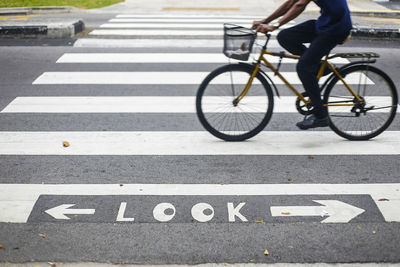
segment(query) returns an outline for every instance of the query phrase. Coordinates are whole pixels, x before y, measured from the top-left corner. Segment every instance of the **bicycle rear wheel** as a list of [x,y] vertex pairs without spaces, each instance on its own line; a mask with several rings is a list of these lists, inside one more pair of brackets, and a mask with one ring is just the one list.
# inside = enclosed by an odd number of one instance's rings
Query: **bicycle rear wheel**
[[242,141],[254,136],[264,129],[272,116],[273,104],[273,94],[270,86],[260,72],[254,79],[251,87],[245,97],[239,103],[235,105],[234,101],[244,88],[255,67],[244,64],[230,64],[219,68],[210,73],[201,84],[198,90],[196,101],[196,108],[198,117],[202,125],[213,135],[226,141]]
[[378,135],[388,128],[395,116],[398,102],[397,92],[393,81],[382,71],[372,66],[366,65],[357,65],[344,70],[341,74],[346,82],[363,101],[360,104],[355,98],[337,77],[334,78],[327,88],[324,95],[324,103],[328,105],[328,113],[330,120],[330,126],[333,131],[344,138],[351,140],[367,140]]

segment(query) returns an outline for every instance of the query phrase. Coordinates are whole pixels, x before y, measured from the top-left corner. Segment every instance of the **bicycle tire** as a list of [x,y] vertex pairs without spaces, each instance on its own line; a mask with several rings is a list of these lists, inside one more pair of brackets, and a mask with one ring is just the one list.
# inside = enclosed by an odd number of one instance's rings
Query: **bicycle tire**
[[[196,109],[198,117],[201,123],[206,130],[216,137],[226,141],[243,141],[256,135],[265,128],[271,118],[274,104],[273,94],[270,85],[260,72],[256,76],[248,93],[236,107],[232,101],[244,89],[244,84],[237,84],[228,82],[227,84],[213,84],[220,79],[224,78],[229,80],[234,75],[244,77],[240,80],[244,80],[246,76],[250,77],[254,70],[254,66],[238,63],[240,64],[231,64],[220,67],[210,73],[203,81],[200,85],[196,97]],[[241,116],[237,115],[241,110],[240,105],[243,109],[250,108],[245,103],[247,99],[255,99],[267,102],[265,108],[260,109],[260,112],[252,112],[258,109],[252,109],[248,112],[243,112],[243,120],[240,120]],[[215,109],[215,113],[207,111],[207,99],[211,99],[214,95],[224,101],[223,105],[230,109],[225,113],[219,109]],[[216,117],[216,114],[220,116],[226,116],[221,120],[225,127],[217,125],[211,119],[212,116]],[[233,125],[244,128],[249,125],[248,129],[235,131],[231,130],[232,124],[225,122],[232,118]],[[259,98],[251,98],[253,94]],[[256,94],[263,94],[261,97]],[[253,119],[255,121],[253,126],[252,123]],[[256,120],[259,116],[260,120]]]
[[[327,109],[330,122],[330,127],[336,134],[349,140],[368,140],[379,135],[389,127],[395,117],[398,103],[398,99],[396,87],[390,77],[381,70],[373,66],[364,65],[356,65],[343,70],[340,74],[345,80],[358,79],[359,83],[356,85],[349,85],[365,102],[365,108],[371,110],[364,112],[356,107],[342,107],[328,106]],[[345,88],[343,84],[338,77],[334,77],[327,87],[324,96],[324,104],[330,103],[332,104],[342,102],[351,102],[356,103],[355,97]],[[378,103],[380,106],[373,105]]]

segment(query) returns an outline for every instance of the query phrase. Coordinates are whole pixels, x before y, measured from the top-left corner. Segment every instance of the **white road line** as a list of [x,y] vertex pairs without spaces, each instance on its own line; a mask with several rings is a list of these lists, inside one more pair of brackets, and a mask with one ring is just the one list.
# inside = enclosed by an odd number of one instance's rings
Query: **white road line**
[[[156,39],[158,40],[150,39],[112,39],[90,38],[80,38],[74,43],[73,47],[110,48],[172,48],[176,47],[183,48],[220,48],[222,51],[223,43],[222,39],[180,39]],[[271,48],[279,48],[280,46],[276,40],[270,40],[268,47]],[[262,42],[262,40],[257,42]]]
[[[221,53],[66,53],[57,60],[57,63],[226,63],[230,61],[226,56]],[[349,60],[342,58],[333,58],[330,62],[334,64],[345,64],[349,63]],[[279,63],[279,57],[277,57],[266,55],[266,59],[272,63]],[[297,63],[297,60],[293,59],[284,58],[281,64],[293,64]],[[256,53],[254,57],[258,56]],[[236,60],[230,59],[234,61]]]
[[[182,23],[178,24],[166,23],[156,23],[158,24],[150,23],[108,23],[100,25],[100,28],[108,28],[119,29],[123,28],[138,29],[167,29],[165,28],[171,29],[175,28],[180,29],[214,29],[223,30],[223,25],[221,24],[194,24]],[[290,25],[283,25],[280,29],[283,29],[291,27]],[[246,25],[241,25],[248,28],[252,27],[251,26],[251,23]]]
[[121,14],[116,16],[116,18],[175,18],[213,18],[234,19],[247,19],[258,20],[264,18],[261,14],[261,16],[254,15],[256,16],[233,15],[208,15],[182,14],[167,14],[162,13],[158,14]]
[[[110,19],[109,22],[114,23],[128,22],[149,23],[222,23],[220,24],[226,23],[239,24],[243,26],[242,24],[247,24],[251,25],[253,23],[254,19],[225,18],[117,18],[115,19]],[[291,22],[287,23],[289,24],[289,25],[294,23]]]
[[[400,222],[400,184],[393,184],[229,184],[225,185],[215,184],[126,184],[122,187],[118,184],[60,184],[56,185],[28,184],[1,184],[0,189],[0,222],[19,223],[26,223],[35,204],[41,195],[84,196],[112,196],[116,195],[131,196],[248,196],[278,196],[301,195],[370,195],[387,222]],[[378,201],[381,199],[386,199],[389,201]]]
[[[223,31],[221,30],[168,30],[162,30],[164,29],[158,30],[119,30],[115,30],[94,30],[88,34],[91,35],[99,35],[108,36],[112,35],[131,36],[210,36],[223,37]],[[272,32],[271,34],[272,36],[277,35],[277,32]]]
[[[33,84],[107,84],[111,85],[128,84],[148,84],[167,85],[176,84],[199,85],[210,72],[45,72],[34,81]],[[301,84],[296,72],[280,72],[291,84]],[[228,72],[226,75],[221,75],[214,80],[213,84],[230,84],[232,80]],[[240,75],[235,73],[235,84],[246,84],[248,80],[248,75],[246,74]],[[348,84],[358,84],[360,81],[359,75],[355,74],[353,75],[349,74],[345,79]],[[271,73],[267,72],[276,84],[283,84],[279,77],[275,76]],[[365,77],[362,77],[361,81],[365,81],[369,84],[373,84],[372,81]],[[321,82],[322,84],[328,77],[322,77]],[[256,80],[253,84],[257,84]]]
[[[17,97],[0,112],[3,113],[195,113],[195,97],[184,97],[180,96],[176,97],[168,96],[164,97],[156,96],[116,96],[112,97]],[[294,103],[297,97],[285,96],[286,97],[274,97],[274,113],[297,113]],[[266,97],[259,97],[249,96],[244,98],[238,107],[243,112],[254,112],[254,105],[259,108],[264,107],[267,102]],[[214,108],[218,108],[224,103],[228,104],[232,103],[232,97],[204,97],[202,103],[215,103]],[[366,101],[381,101],[385,102],[383,97],[368,97]],[[215,109],[210,108],[209,113],[215,112]],[[384,110],[378,110],[375,112],[384,112]],[[232,108],[231,112],[237,111]],[[253,109],[246,109],[248,107]]]
[[[226,142],[219,140],[205,131],[181,132],[176,131],[154,132],[72,132],[0,132],[0,155],[400,155],[400,131],[387,131],[371,141],[355,142],[348,141],[329,131],[311,131],[307,132],[293,131],[264,131],[247,142]],[[62,146],[62,141],[68,141],[71,145],[67,148]]]

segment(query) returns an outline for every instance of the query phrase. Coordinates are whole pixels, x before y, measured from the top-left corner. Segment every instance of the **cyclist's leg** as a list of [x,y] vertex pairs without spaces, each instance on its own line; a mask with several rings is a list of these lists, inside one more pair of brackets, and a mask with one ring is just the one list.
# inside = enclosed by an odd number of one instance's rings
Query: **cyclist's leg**
[[322,118],[327,117],[326,110],[323,106],[323,104],[320,93],[320,88],[317,79],[317,74],[319,70],[320,66],[320,62],[321,58],[329,53],[342,39],[331,35],[318,35],[311,43],[308,49],[304,53],[301,57],[297,65],[297,72],[300,79],[304,87],[310,98],[314,108],[314,113],[317,118]]
[[281,46],[291,53],[297,55],[301,55],[308,49],[303,43],[311,43],[316,37],[315,24],[315,20],[310,20],[303,23],[297,25],[293,27],[281,30],[277,36],[278,41]]

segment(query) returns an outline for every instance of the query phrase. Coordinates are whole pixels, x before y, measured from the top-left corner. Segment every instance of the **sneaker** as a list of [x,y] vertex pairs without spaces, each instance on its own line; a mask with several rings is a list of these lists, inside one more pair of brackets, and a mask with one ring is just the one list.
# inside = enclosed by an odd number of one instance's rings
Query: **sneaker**
[[305,118],[303,121],[296,123],[296,126],[303,130],[310,129],[310,128],[323,127],[329,126],[329,120],[328,116],[319,119],[313,114],[309,115],[311,116]]

